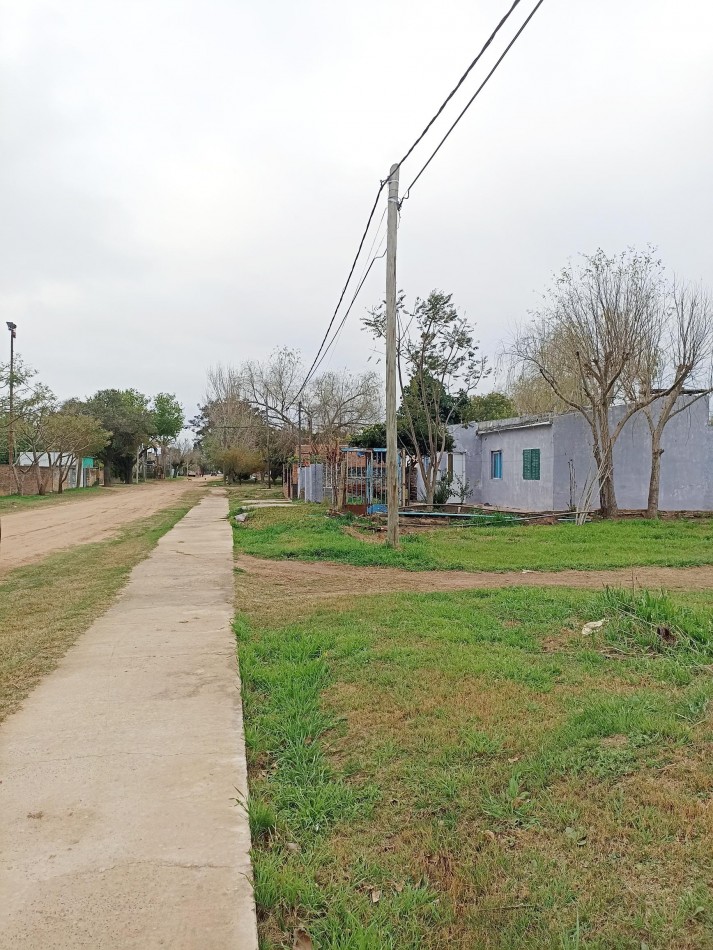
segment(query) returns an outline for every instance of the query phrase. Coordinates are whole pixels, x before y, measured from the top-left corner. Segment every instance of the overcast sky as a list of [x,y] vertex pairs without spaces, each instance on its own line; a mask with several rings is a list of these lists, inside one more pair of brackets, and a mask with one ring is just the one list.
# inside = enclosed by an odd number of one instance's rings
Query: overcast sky
[[[176,392],[190,413],[202,394],[205,368],[213,363],[265,357],[278,343],[300,348],[309,364],[336,302],[379,182],[419,133],[509,5],[509,0],[271,0],[0,0],[0,298],[3,316],[18,323],[18,349],[60,397],[88,395],[104,387]],[[475,323],[485,352],[492,355],[537,301],[551,274],[579,252],[654,243],[669,271],[713,285],[713,5],[699,0],[548,0],[402,207],[397,282],[410,298],[442,288]],[[360,329],[359,315],[383,296],[384,262],[378,262],[330,359],[328,368],[364,369],[373,344]],[[501,42],[468,81],[437,130],[444,131],[502,49]],[[433,133],[401,172],[406,183],[439,138]],[[8,340],[2,337],[1,359],[7,359]]]

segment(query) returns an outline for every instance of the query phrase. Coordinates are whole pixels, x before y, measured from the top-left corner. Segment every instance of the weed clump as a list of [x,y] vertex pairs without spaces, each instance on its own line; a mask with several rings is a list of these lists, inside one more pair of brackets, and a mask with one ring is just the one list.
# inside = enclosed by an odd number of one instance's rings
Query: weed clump
[[610,619],[605,628],[607,640],[624,645],[630,650],[652,653],[684,655],[709,658],[713,655],[713,612],[680,605],[666,592],[633,591],[617,588],[608,588],[602,596],[602,607]]

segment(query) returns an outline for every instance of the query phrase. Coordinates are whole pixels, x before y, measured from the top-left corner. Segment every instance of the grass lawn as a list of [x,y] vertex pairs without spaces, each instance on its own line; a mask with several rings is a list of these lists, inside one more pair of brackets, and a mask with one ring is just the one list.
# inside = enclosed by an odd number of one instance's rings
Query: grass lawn
[[[249,522],[235,534],[239,551],[262,558],[294,558],[304,560],[328,560],[363,566],[380,565],[417,570],[433,569],[479,571],[589,569],[605,569],[638,565],[689,566],[713,563],[713,519],[650,521],[641,519],[591,523],[581,527],[570,524],[504,527],[441,528],[404,536],[400,551],[391,550],[369,533],[362,539],[355,535],[353,519],[329,518],[321,506],[297,505],[293,508],[267,509],[251,515]],[[242,496],[239,489],[231,494],[231,508],[236,509]]]
[[[249,812],[254,844],[255,890],[262,948],[289,948],[303,929],[317,950],[416,950],[420,948],[588,948],[628,950],[713,947],[713,724],[707,707],[713,694],[713,612],[696,598],[511,588],[495,591],[350,597],[312,607],[237,573],[236,584],[242,611],[236,620],[251,787]],[[583,636],[584,621],[609,617],[602,629]],[[649,525],[621,526],[646,533]]]
[[[303,929],[316,949],[367,950],[374,948],[621,948],[625,950],[713,947],[713,724],[708,709],[713,692],[713,614],[709,596],[507,588],[450,593],[335,596],[317,600],[253,574],[235,574],[241,612],[236,621],[251,785],[249,806],[262,948],[290,947]],[[713,561],[711,520],[654,523],[641,520],[573,526],[444,529],[408,536],[399,552],[354,535],[354,521],[327,518],[319,507],[259,511],[234,532],[236,550],[258,556],[428,569],[508,570],[703,564]],[[583,623],[603,618],[608,623],[585,636]]]
[[179,502],[147,519],[129,524],[117,538],[100,543],[83,545],[52,555],[37,564],[17,569],[4,576],[0,582],[0,719],[16,708],[40,678],[55,667],[58,660],[72,644],[109,605],[125,583],[132,568],[148,555],[157,542],[202,496],[202,491],[182,497]]
[[255,500],[284,500],[283,490],[281,485],[274,485],[268,488],[266,483],[246,481],[229,489],[232,498],[242,501]]

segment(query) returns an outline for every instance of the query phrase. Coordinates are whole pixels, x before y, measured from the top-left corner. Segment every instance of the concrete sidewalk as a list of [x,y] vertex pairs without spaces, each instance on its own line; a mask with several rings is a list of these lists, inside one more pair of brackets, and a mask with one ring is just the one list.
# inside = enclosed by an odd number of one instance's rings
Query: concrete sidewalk
[[225,496],[212,492],[161,540],[151,556],[136,568],[118,602],[85,634],[0,731],[0,947],[18,950],[127,948],[189,950],[253,950],[258,946],[249,865],[250,837],[245,811],[234,802],[247,791],[239,687],[231,622],[233,611],[232,541]]

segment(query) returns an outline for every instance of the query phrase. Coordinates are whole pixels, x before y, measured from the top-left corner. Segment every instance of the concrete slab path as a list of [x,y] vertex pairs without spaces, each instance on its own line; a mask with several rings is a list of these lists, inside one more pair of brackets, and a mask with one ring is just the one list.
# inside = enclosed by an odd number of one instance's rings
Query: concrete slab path
[[118,602],[95,623],[0,731],[0,947],[16,950],[117,950],[165,948],[179,950],[256,950],[257,940],[249,858],[250,837],[245,810],[234,801],[247,793],[239,683],[231,623],[233,611],[232,543],[226,496],[213,491],[161,540],[151,556],[136,568]]

